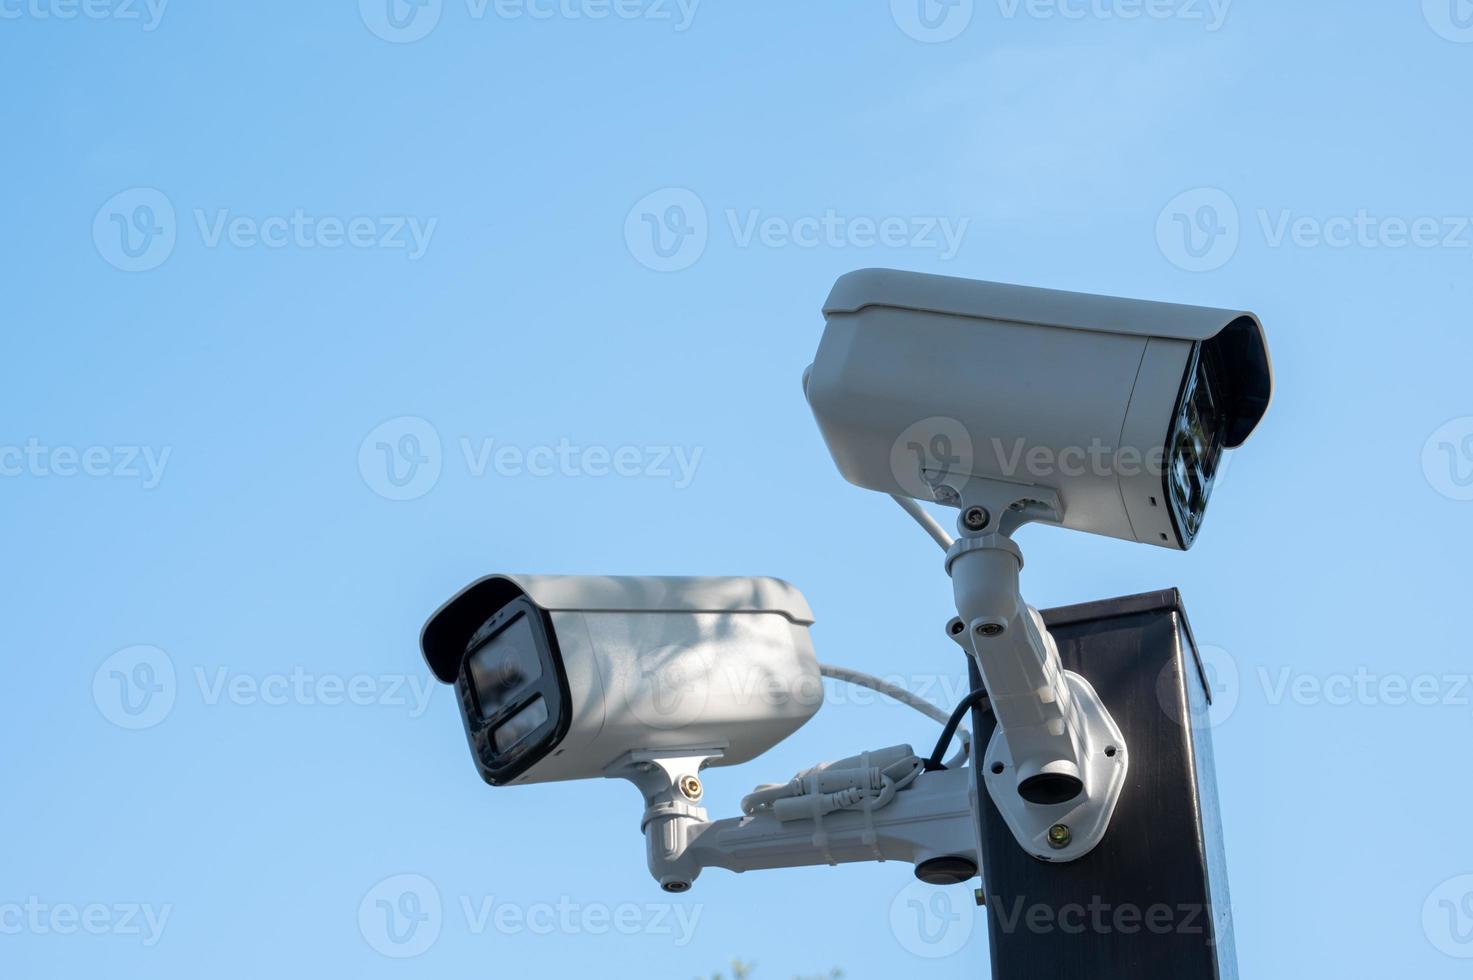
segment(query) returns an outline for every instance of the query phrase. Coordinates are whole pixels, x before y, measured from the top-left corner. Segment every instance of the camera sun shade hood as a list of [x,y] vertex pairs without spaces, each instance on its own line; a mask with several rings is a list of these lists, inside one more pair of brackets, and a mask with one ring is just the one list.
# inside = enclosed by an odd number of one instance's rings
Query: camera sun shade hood
[[750,612],[780,614],[796,625],[810,626],[815,618],[801,593],[787,582],[771,578],[702,577],[639,577],[496,575],[482,578],[463,589],[430,617],[421,634],[421,649],[432,672],[442,682],[453,683],[458,677],[469,640],[491,615],[510,602],[525,596],[542,611],[623,612],[675,611],[698,613]]
[[872,306],[1067,329],[1202,342],[1213,340],[1236,383],[1235,400],[1227,409],[1226,447],[1235,449],[1250,436],[1269,407],[1272,391],[1272,367],[1262,326],[1253,313],[1102,296],[884,269],[863,269],[840,277],[824,306],[824,315],[855,313]]

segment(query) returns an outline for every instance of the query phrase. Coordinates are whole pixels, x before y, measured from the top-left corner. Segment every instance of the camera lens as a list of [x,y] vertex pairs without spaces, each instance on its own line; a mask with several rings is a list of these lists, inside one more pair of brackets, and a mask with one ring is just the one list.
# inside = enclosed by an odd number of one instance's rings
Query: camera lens
[[1224,429],[1218,405],[1217,380],[1212,357],[1199,353],[1188,378],[1174,425],[1171,443],[1172,452],[1168,475],[1169,491],[1183,543],[1189,545],[1196,535],[1204,518],[1224,444]]
[[510,704],[516,694],[541,676],[542,667],[532,627],[524,613],[512,620],[478,648],[469,658],[468,667],[482,719],[489,720]]
[[493,738],[497,753],[505,753],[521,740],[534,732],[548,720],[548,711],[544,700],[539,696],[495,729]]

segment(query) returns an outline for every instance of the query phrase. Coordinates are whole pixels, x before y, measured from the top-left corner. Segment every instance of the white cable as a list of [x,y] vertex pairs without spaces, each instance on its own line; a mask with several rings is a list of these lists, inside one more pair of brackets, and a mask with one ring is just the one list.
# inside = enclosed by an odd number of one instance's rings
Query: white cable
[[892,499],[904,509],[940,546],[945,551],[949,551],[953,544],[953,540],[943,527],[912,498],[891,494]]
[[[919,711],[944,726],[950,722],[949,713],[913,693],[873,675],[851,669],[820,663],[820,673],[824,676],[873,690]],[[960,743],[959,752],[945,762],[946,769],[957,768],[966,762],[971,753],[971,734],[965,727],[959,727],[956,736]]]

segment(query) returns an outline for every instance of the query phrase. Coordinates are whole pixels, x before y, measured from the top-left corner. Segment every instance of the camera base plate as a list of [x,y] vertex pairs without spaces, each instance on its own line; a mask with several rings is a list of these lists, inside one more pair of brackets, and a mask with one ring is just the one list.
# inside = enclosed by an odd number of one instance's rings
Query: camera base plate
[[1084,792],[1069,802],[1053,805],[1030,804],[1019,795],[1013,759],[1001,727],[994,732],[982,761],[984,777],[990,797],[1018,842],[1029,855],[1046,862],[1071,862],[1088,854],[1105,836],[1128,772],[1128,753],[1123,735],[1090,683],[1076,672],[1063,671],[1073,699],[1081,732]]

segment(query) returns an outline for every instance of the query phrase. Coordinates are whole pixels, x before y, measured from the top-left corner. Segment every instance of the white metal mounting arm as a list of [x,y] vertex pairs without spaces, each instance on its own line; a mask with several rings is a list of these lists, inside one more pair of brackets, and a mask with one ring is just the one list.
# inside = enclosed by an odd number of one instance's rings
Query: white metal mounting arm
[[914,864],[918,878],[938,885],[963,881],[978,874],[979,826],[974,775],[970,768],[923,773],[883,807],[839,810],[810,819],[780,820],[771,811],[708,822],[705,810],[695,805],[701,794],[699,779],[691,780],[705,757],[699,755],[673,759],[634,754],[610,770],[608,775],[631,779],[645,795],[646,807],[643,822],[650,872],[666,891],[686,892],[704,868],[717,867],[740,873],[751,870],[874,861],[901,861]]
[[947,551],[946,566],[952,580],[958,617],[947,628],[954,640],[974,656],[998,724],[981,763],[989,793],[1020,845],[1037,859],[1070,862],[1088,853],[1104,837],[1125,779],[1129,759],[1123,736],[1091,685],[1081,676],[1062,668],[1057,647],[1038,612],[1023,601],[1018,584],[1024,558],[1010,534],[1030,520],[1059,521],[1063,512],[1054,491],[987,480],[972,480],[961,493],[960,535]]

